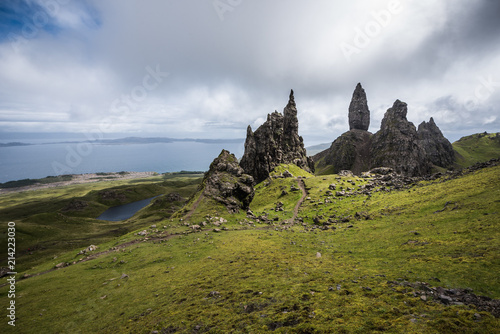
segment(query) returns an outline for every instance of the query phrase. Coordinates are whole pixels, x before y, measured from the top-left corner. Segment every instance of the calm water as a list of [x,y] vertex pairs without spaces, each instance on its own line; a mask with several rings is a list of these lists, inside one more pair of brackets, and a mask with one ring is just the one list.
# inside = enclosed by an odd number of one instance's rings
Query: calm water
[[157,197],[157,196],[151,198],[134,202],[128,204],[112,207],[107,210],[96,219],[102,220],[111,221],[118,221],[125,220],[131,217],[138,211],[148,205],[153,199]]
[[136,171],[140,172],[151,171],[161,173],[185,170],[192,171],[207,171],[211,162],[218,156],[222,149],[226,149],[233,153],[239,158],[243,155],[243,144],[227,143],[210,144],[193,142],[174,142],[172,143],[134,144],[126,145],[61,144],[39,145],[12,147],[0,147],[0,183],[29,178],[40,178],[65,174],[77,174],[103,172]]

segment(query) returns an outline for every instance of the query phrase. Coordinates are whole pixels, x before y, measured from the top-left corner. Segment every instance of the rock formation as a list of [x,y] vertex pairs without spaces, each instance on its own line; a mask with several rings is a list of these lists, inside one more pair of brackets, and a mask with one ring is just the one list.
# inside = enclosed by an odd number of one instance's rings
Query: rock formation
[[219,156],[211,163],[209,171],[205,175],[204,179],[202,183],[204,195],[208,196],[225,205],[229,212],[237,212],[241,209],[247,209],[254,196],[254,190],[253,188],[254,180],[252,176],[245,174],[243,168],[241,168],[236,157],[226,150],[222,150]]
[[370,114],[367,102],[366,93],[359,82],[354,91],[349,108],[349,124],[350,130],[339,137],[333,142],[330,148],[325,151],[319,153],[312,158],[317,162],[317,170],[324,170],[331,166],[328,172],[338,173],[342,170],[351,170],[354,174],[359,174],[370,169],[370,142],[372,134],[367,131],[370,121]]
[[360,83],[358,83],[353,94],[351,102],[349,108],[349,112],[348,116],[349,120],[349,126],[350,130],[362,130],[367,131],[369,127],[370,121],[370,112],[368,108],[367,99],[365,91],[362,87]]
[[450,166],[454,163],[455,156],[452,144],[445,138],[440,130],[435,123],[432,117],[431,117],[429,122],[422,122],[418,127],[418,137],[421,145],[424,149],[432,164],[446,168]]
[[314,164],[311,158],[308,158],[304,147],[303,140],[298,134],[298,126],[297,111],[292,89],[290,94],[289,101],[282,114],[276,112],[268,114],[266,122],[259,127],[254,133],[249,125],[247,131],[247,136],[245,144],[245,151],[240,163],[240,166],[244,169],[245,173],[252,175],[257,183],[262,181],[268,177],[270,172],[278,165],[284,163],[292,163],[309,172],[314,172]]
[[387,110],[382,121],[381,128],[372,138],[371,152],[372,156],[372,167],[389,167],[394,168],[396,172],[411,176],[418,176],[430,173],[431,169],[430,161],[423,147],[421,146],[415,126],[407,120],[407,104],[398,100],[396,100],[391,108]]
[[395,172],[404,174],[408,176],[422,176],[431,172],[432,165],[443,167],[448,167],[454,163],[454,153],[452,145],[443,135],[432,118],[428,123],[424,122],[419,126],[418,132],[413,124],[406,119],[407,107],[406,103],[396,100],[393,106],[386,111],[380,129],[374,136],[368,131],[370,114],[364,89],[359,83],[355,89],[349,107],[349,131],[337,138],[328,149],[315,155],[313,158],[316,164],[316,170],[320,173],[326,174],[331,173],[338,173],[342,170],[350,170],[357,175],[376,167],[388,167],[393,168]]
[[316,169],[319,170],[323,170],[331,166],[329,172],[334,173],[338,173],[342,170],[350,170],[355,174],[359,175],[361,172],[369,170],[371,165],[370,152],[371,139],[372,135],[370,132],[356,129],[354,129],[343,134],[333,142],[329,149],[319,153],[312,158],[318,162]]

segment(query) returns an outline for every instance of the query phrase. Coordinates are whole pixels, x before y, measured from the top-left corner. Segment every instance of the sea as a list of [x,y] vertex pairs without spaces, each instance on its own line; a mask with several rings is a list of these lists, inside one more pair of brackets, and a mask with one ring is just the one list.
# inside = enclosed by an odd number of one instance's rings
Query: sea
[[75,174],[128,171],[143,172],[151,171],[160,173],[186,171],[207,171],[211,163],[220,153],[223,148],[241,158],[244,152],[244,139],[240,142],[220,142],[210,143],[191,141],[178,141],[167,143],[126,144],[116,144],[110,145],[87,142],[59,143],[37,143],[26,146],[18,146],[0,147],[0,183],[24,179],[34,179],[67,174]]

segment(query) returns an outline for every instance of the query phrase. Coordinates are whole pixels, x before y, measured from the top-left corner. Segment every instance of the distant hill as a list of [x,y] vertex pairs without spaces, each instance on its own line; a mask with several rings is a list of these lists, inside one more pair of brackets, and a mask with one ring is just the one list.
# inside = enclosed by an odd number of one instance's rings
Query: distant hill
[[327,149],[331,146],[331,143],[324,143],[316,145],[307,147],[306,148],[307,153],[309,156],[313,156]]
[[[151,137],[147,138],[141,137],[125,137],[127,138],[109,139],[103,139],[91,141],[89,142],[93,144],[108,145],[117,145],[140,144],[162,143],[183,142],[194,142],[210,144],[231,143],[243,143],[244,139],[240,138],[232,139],[207,139],[185,138],[181,139],[165,137]],[[6,143],[0,143],[0,147],[24,146],[37,145],[32,143],[12,142]],[[40,145],[61,144],[72,144],[86,142],[84,141],[62,141],[58,142],[51,142],[43,143]]]
[[500,158],[500,133],[494,133],[490,134],[485,132],[483,133],[475,134],[463,137],[452,144],[455,151],[456,164],[461,167],[467,167],[473,165],[474,163],[487,161],[493,158]]
[[21,146],[27,146],[32,145],[32,144],[17,142],[10,142],[8,143],[0,143],[0,147],[4,147]]

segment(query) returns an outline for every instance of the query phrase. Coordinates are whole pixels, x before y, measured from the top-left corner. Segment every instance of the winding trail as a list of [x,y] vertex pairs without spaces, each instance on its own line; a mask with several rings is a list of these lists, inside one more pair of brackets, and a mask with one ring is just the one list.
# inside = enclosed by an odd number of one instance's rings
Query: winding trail
[[308,194],[306,188],[305,190],[305,185],[303,179],[299,177],[298,179],[297,177],[298,185],[302,193],[302,196],[294,207],[293,214],[292,218],[287,220],[286,222],[290,224],[290,223],[294,223],[298,215],[298,210],[299,212],[300,207],[306,198]]
[[202,192],[197,200],[196,200],[191,209],[183,218],[184,220],[188,220],[191,217],[198,207],[201,201],[203,200],[204,196],[204,192]]

